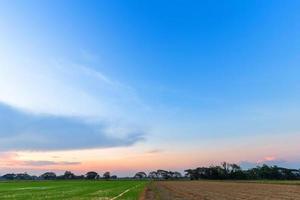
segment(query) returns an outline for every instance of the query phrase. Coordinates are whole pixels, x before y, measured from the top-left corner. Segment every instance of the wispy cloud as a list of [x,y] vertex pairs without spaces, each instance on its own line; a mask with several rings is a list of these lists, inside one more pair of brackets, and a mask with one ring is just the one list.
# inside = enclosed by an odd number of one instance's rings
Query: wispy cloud
[[28,113],[25,112],[0,103],[0,150],[4,151],[11,150],[54,150],[79,149],[105,147],[126,146],[131,145],[143,139],[144,132],[138,130],[126,134],[126,136],[120,137],[115,137],[106,133],[106,128],[107,124],[102,122],[87,122],[83,119],[74,117],[67,117],[51,115],[43,115]]
[[146,152],[148,154],[154,154],[161,153],[165,150],[161,149],[153,149]]
[[134,89],[127,85],[114,80],[103,73],[88,66],[62,60],[46,59],[15,58],[11,58],[4,56],[0,61],[0,101],[32,112],[65,115],[93,116],[94,117],[109,119],[141,119],[137,115],[141,116],[144,110],[148,108],[139,97]]
[[0,155],[0,166],[3,167],[10,167],[8,166],[15,167],[15,166],[22,167],[34,167],[53,166],[71,166],[83,164],[81,162],[69,161],[64,161],[44,160],[24,160],[19,157],[18,153],[12,152],[1,152]]
[[143,139],[146,131],[144,127],[143,118],[145,112],[148,108],[139,97],[136,91],[129,86],[111,78],[103,73],[86,65],[58,59],[48,59],[37,54],[36,57],[19,55],[13,58],[11,54],[6,54],[4,50],[0,62],[0,151],[13,150],[56,150],[77,149],[110,147],[131,145]]
[[60,162],[53,161],[41,160],[32,160],[28,161],[23,161],[24,165],[35,166],[45,166],[60,165],[60,166],[63,165],[78,165],[82,163],[80,162],[70,162],[66,161]]

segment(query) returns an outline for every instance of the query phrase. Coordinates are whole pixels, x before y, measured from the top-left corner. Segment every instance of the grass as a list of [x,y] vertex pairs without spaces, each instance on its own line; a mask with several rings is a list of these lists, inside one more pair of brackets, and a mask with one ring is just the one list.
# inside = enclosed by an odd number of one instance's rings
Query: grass
[[98,181],[76,180],[70,181],[22,181],[0,182],[0,199],[7,200],[21,200],[28,199],[37,200],[41,199],[54,200],[66,199],[75,200],[86,200],[99,199],[108,200],[112,198],[117,196],[128,189],[131,189],[121,197],[116,199],[129,200],[138,200],[141,193],[148,182],[146,181],[131,181],[127,180],[117,181]]

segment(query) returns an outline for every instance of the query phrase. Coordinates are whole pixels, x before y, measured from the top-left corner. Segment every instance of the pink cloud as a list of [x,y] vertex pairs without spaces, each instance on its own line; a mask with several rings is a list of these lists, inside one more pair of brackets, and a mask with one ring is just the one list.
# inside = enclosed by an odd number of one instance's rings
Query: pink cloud
[[274,156],[268,156],[264,157],[264,160],[267,161],[272,161],[276,160],[276,157]]
[[265,156],[264,158],[257,161],[256,163],[259,164],[263,163],[277,160],[276,156]]

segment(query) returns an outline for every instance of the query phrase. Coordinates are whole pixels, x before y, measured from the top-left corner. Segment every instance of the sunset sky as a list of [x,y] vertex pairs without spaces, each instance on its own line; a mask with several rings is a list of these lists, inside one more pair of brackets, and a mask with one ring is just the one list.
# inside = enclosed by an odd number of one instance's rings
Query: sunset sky
[[11,172],[28,172],[35,175],[47,171],[63,172],[67,170],[80,174],[92,170],[99,172],[109,171],[120,176],[131,176],[134,172],[142,170],[148,172],[155,169],[182,170],[203,165],[218,164],[222,161],[236,162],[247,168],[264,163],[300,169],[300,1],[230,1],[159,1],[107,0],[100,1],[18,0],[4,1],[0,2],[0,174]]

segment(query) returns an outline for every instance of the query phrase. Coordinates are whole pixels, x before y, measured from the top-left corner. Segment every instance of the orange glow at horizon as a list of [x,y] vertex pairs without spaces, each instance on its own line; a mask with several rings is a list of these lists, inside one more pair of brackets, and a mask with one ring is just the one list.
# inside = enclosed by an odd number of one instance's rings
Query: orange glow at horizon
[[9,152],[0,154],[0,168],[10,170],[14,169],[21,172],[28,169],[30,171],[64,171],[69,170],[81,174],[91,170],[99,172],[108,171],[125,174],[131,174],[135,171],[148,171],[160,169],[175,170],[181,170],[201,166],[207,166],[213,164],[219,164],[223,161],[239,163],[241,161],[245,161],[255,163],[259,162],[272,161],[284,158],[286,160],[293,160],[298,159],[297,155],[298,143],[294,139],[287,148],[282,142],[281,138],[275,138],[271,141],[273,146],[264,145],[264,140],[260,139],[260,143],[256,140],[251,141],[249,140],[247,144],[231,145],[231,143],[224,145],[215,142],[215,145],[210,147],[184,146],[180,148],[174,148],[175,145],[166,146],[162,149],[146,148],[145,145],[137,145],[129,147],[124,147],[101,149],[78,150],[68,151],[44,152]]

